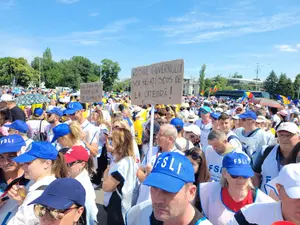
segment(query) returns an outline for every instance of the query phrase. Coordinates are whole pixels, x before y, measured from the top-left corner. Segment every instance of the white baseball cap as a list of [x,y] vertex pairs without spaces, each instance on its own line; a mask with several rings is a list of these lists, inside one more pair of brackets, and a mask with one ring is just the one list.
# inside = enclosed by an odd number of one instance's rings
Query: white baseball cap
[[184,131],[187,132],[191,132],[198,136],[202,135],[201,134],[201,131],[199,127],[196,125],[193,124],[185,127],[184,126]]
[[277,132],[281,131],[285,131],[289,132],[293,134],[300,133],[299,127],[294,123],[290,122],[285,122],[281,123],[277,130]]
[[263,116],[258,116],[256,122],[259,123],[265,123],[266,122],[266,118]]
[[278,178],[278,184],[280,184],[284,187],[285,191],[289,197],[295,199],[299,199],[300,197],[300,164],[298,163],[291,163],[293,164],[289,164],[283,167],[279,173]]
[[2,103],[3,102],[11,102],[15,101],[15,99],[12,95],[8,94],[3,94],[0,99]]

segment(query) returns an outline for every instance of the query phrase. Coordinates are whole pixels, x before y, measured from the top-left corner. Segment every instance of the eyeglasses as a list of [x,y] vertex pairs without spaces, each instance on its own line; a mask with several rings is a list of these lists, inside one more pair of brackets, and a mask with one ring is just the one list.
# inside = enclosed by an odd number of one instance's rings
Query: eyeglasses
[[47,212],[51,217],[52,218],[56,220],[60,220],[68,213],[73,209],[77,209],[79,207],[75,207],[64,210],[61,210],[50,208],[47,207],[39,204],[35,204],[37,205],[34,205],[34,212],[36,216],[40,218],[44,216]]
[[73,161],[75,162],[67,163],[67,167],[71,167],[76,164],[80,162],[81,161]]
[[232,177],[230,178],[236,179],[240,177],[246,179],[250,178],[249,177],[239,176],[229,175]]
[[191,156],[193,160],[197,160],[200,159],[200,164],[202,161],[202,157],[199,155],[200,154],[192,150],[186,150],[185,152],[185,156]]

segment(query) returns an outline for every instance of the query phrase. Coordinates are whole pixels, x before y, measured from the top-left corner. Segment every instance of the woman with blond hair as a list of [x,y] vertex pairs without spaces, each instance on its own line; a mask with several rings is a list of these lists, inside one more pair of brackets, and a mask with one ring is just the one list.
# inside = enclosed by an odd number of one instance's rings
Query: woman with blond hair
[[125,215],[132,206],[133,191],[136,185],[137,177],[136,179],[137,165],[135,162],[135,157],[133,143],[134,138],[129,130],[125,128],[119,128],[113,130],[112,135],[112,144],[111,148],[109,148],[113,156],[114,161],[112,163],[104,172],[102,188],[105,193],[104,202],[105,206],[107,206],[107,225],[124,225]]
[[253,186],[251,179],[254,175],[254,173],[251,167],[249,157],[243,153],[232,152],[224,156],[222,163],[222,177],[220,183],[218,182],[201,183],[199,187],[200,207],[211,223],[215,225],[226,225],[240,209],[246,205],[259,202],[274,202],[271,198],[258,189]]

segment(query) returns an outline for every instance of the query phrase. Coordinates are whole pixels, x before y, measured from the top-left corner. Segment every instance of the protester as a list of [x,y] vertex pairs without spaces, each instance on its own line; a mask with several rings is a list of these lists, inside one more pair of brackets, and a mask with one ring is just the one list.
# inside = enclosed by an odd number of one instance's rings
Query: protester
[[245,207],[235,214],[234,218],[227,225],[236,225],[238,224],[243,225],[254,224],[265,225],[269,225],[277,221],[287,221],[291,222],[295,224],[300,224],[299,208],[300,194],[300,164],[290,164],[283,167],[278,176],[278,181],[276,185],[278,190],[280,200],[279,202],[263,203],[252,204]]
[[49,123],[43,119],[45,118],[44,110],[40,108],[35,108],[32,118],[29,120],[27,122],[28,128],[29,126],[28,136],[35,141],[45,141],[47,140],[46,133],[46,129],[49,125]]
[[93,157],[97,156],[98,152],[98,133],[96,127],[83,117],[83,114],[84,110],[82,105],[78,102],[72,102],[68,104],[67,108],[64,112],[64,114],[68,115],[71,120],[73,121],[77,121],[80,125],[83,131],[83,135],[81,139],[84,143],[86,147],[90,152],[90,153]]
[[23,139],[20,135],[15,134],[9,135],[0,139],[0,193],[1,197],[0,204],[0,224],[7,224],[12,217],[14,216],[18,209],[19,205],[12,199],[8,197],[8,192],[12,187],[13,185],[17,184],[25,187],[27,190],[29,185],[29,180],[24,177],[24,172],[22,168],[21,169],[21,164],[16,163],[12,159],[16,157],[18,152],[26,145]]
[[107,225],[124,225],[125,217],[126,212],[130,209],[132,205],[133,191],[135,187],[137,179],[136,177],[137,167],[135,158],[133,142],[134,138],[129,130],[124,128],[119,128],[112,131],[112,152],[114,160],[104,173],[103,179],[102,190],[106,192],[112,193],[110,195],[106,195],[108,199],[104,199],[105,203],[103,204],[107,205]]
[[194,147],[201,148],[199,149],[203,148],[201,146],[200,140],[201,132],[200,128],[196,125],[193,124],[189,126],[183,128],[184,130],[184,136],[185,138],[193,143]]
[[220,182],[200,183],[199,192],[201,207],[203,212],[214,225],[226,225],[229,220],[233,217],[235,212],[239,211],[243,207],[249,204],[261,202],[272,202],[273,200],[261,191],[256,189],[251,182],[251,178],[254,174],[250,164],[250,160],[248,156],[242,153],[233,152],[224,156],[222,163],[222,176]]
[[85,200],[86,218],[87,225],[93,225],[97,221],[97,217],[98,209],[95,203],[96,199],[95,191],[91,182],[90,177],[94,172],[93,167],[93,159],[89,156],[87,151],[84,147],[80,146],[73,146],[64,154],[65,160],[67,164],[68,169],[69,177],[73,178],[79,181],[83,186],[85,190],[86,194]]
[[176,128],[177,132],[177,137],[175,143],[176,148],[179,150],[183,151],[183,152],[190,149],[194,147],[192,142],[187,139],[183,137],[184,127],[184,123],[182,119],[178,118],[175,118],[171,120],[170,123],[172,125]]
[[8,111],[5,107],[4,109],[0,109],[0,138],[4,136],[10,135],[9,134],[8,132],[9,128],[8,128],[3,125],[7,125],[11,123],[9,120],[8,113]]
[[28,206],[29,203],[35,199],[40,196],[45,189],[47,185],[48,185],[57,178],[62,178],[67,176],[67,170],[63,155],[57,151],[55,147],[51,143],[47,142],[33,142],[30,148],[24,153],[12,159],[18,163],[22,163],[22,169],[24,170],[25,178],[29,179],[33,182],[28,191],[28,194],[23,186],[15,185],[8,191],[9,197],[17,201],[20,206],[17,212],[13,218],[9,221],[8,225],[20,225],[18,224],[34,225],[38,223],[38,219],[35,215],[33,206]]
[[29,147],[33,141],[32,139],[27,136],[27,135],[29,129],[27,124],[26,123],[26,122],[19,120],[15,120],[13,123],[5,125],[3,125],[9,129],[8,132],[10,134],[18,134],[22,137],[26,144],[26,148],[21,149],[24,151],[29,148]]
[[15,101],[17,100],[11,95],[9,94],[2,94],[0,100],[1,102],[5,102],[7,106],[8,110],[8,117],[11,122],[15,122],[13,121],[18,120],[26,121],[26,119],[24,111],[17,106]]
[[221,114],[216,112],[214,112],[210,114],[212,125],[212,129],[210,130],[219,130],[219,118]]
[[48,111],[47,112],[47,122],[50,124],[46,127],[45,131],[48,143],[49,142],[51,142],[54,136],[53,129],[55,127],[60,124],[60,121],[63,115],[63,113],[59,108],[55,107]]
[[143,202],[131,208],[126,217],[126,225],[155,224],[174,224],[178,225],[195,224],[199,225],[212,224],[190,203],[194,200],[196,193],[196,187],[193,183],[195,182],[194,171],[193,167],[189,160],[184,156],[175,152],[167,152],[161,154],[157,159],[151,172],[144,182],[144,184],[151,187],[151,200]]
[[278,144],[274,146],[269,146],[260,153],[254,165],[255,177],[254,183],[256,187],[260,187],[260,189],[266,193],[265,184],[266,184],[278,175],[281,169],[287,162],[287,160],[296,144],[300,141],[300,130],[295,123],[286,122],[285,123],[281,123],[277,130],[278,138]]
[[225,155],[232,152],[243,152],[240,149],[235,147],[229,143],[227,137],[225,133],[219,130],[215,130],[211,131],[208,137],[209,145],[204,153],[205,153],[206,158],[211,178],[214,181],[220,181],[221,177],[222,169],[222,162]]
[[202,118],[198,120],[194,123],[200,128],[201,132],[201,138],[200,136],[201,141],[200,142],[202,146],[202,149],[206,149],[206,148],[208,145],[208,135],[210,132],[212,128],[212,122],[210,116],[211,110],[208,106],[204,106],[200,108],[199,113],[201,117]]
[[84,215],[85,208],[84,210],[86,192],[84,188],[81,183],[74,179],[70,178],[61,178],[55,180],[46,187],[44,192],[39,197],[32,201],[29,205],[33,205],[35,216],[39,219],[37,224],[44,225],[64,225],[85,224],[83,215]]

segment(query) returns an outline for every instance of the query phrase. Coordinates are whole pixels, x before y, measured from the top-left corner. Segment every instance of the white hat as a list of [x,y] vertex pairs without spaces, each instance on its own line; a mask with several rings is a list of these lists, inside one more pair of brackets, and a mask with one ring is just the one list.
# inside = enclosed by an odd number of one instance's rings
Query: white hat
[[189,114],[188,118],[185,120],[188,122],[195,122],[198,118],[196,114],[195,116],[195,114],[192,110]]
[[184,126],[184,131],[187,132],[191,132],[198,136],[202,135],[201,134],[201,131],[199,127],[196,125],[193,124],[185,127]]
[[237,120],[241,119],[240,118],[238,115],[234,115],[233,117],[232,115],[232,119]]
[[282,110],[277,113],[280,114],[282,116],[287,116],[288,114],[288,112],[286,110]]
[[266,118],[263,116],[258,116],[256,120],[257,123],[265,123],[266,122]]
[[259,108],[263,108],[262,107],[260,104],[256,104],[255,107]]
[[0,99],[2,103],[3,102],[11,102],[15,101],[15,99],[12,95],[8,94],[3,94]]
[[282,184],[285,190],[285,191],[289,197],[295,199],[299,199],[300,197],[300,164],[296,163],[292,163],[285,166],[280,170],[278,177],[278,184]]
[[281,131],[285,131],[289,132],[293,134],[300,133],[299,127],[294,123],[290,122],[285,122],[281,123],[277,130],[277,132]]
[[218,107],[214,110],[217,112],[223,113],[223,109],[219,107]]

